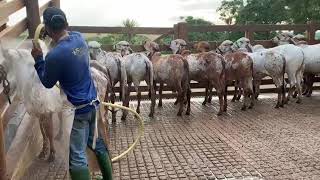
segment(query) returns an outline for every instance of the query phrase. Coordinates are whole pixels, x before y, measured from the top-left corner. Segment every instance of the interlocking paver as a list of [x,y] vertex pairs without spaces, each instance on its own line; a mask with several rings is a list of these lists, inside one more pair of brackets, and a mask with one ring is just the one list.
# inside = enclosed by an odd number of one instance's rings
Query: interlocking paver
[[[320,130],[320,110],[320,97],[317,93],[311,98],[304,98],[301,105],[291,102],[285,108],[277,109],[272,108],[276,99],[273,95],[266,95],[257,102],[253,110],[240,111],[240,103],[229,103],[227,115],[216,117],[217,104],[217,100],[206,106],[201,105],[202,99],[192,99],[191,110],[191,116],[176,117],[177,107],[173,106],[173,100],[165,100],[162,108],[156,108],[155,118],[151,119],[146,116],[149,110],[149,102],[142,102],[141,114],[145,117],[145,133],[138,145],[128,157],[114,164],[114,179],[121,179],[303,179],[319,179],[320,171]],[[110,151],[113,157],[118,155],[132,143],[137,135],[137,122],[129,115],[125,122],[120,121],[110,127]],[[23,179],[69,179],[66,158],[58,158],[51,164],[38,160],[34,161],[26,173]],[[136,103],[132,103],[131,107],[135,107]]]

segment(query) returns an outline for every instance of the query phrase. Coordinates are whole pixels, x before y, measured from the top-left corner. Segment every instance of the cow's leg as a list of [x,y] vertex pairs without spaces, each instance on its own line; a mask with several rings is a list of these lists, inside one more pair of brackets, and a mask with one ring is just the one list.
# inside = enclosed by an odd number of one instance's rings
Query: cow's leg
[[223,87],[225,91],[224,92],[224,96],[223,94],[224,98],[223,101],[224,99],[223,107],[223,111],[226,112],[227,110],[227,92],[228,94],[227,89],[228,89],[227,82],[226,83],[224,87]]
[[135,90],[137,93],[137,98],[138,104],[136,110],[136,112],[140,114],[140,107],[141,97],[141,93],[139,87],[140,82],[138,81],[136,81],[134,82]]
[[[112,90],[110,100],[113,105],[115,102],[115,97],[116,99],[114,87],[112,87]],[[112,122],[116,122],[116,112],[114,107],[113,106],[111,111],[112,113]],[[109,108],[107,106],[104,107]],[[106,111],[108,110],[107,108]],[[120,89],[122,89],[121,87]]]
[[59,125],[59,129],[57,135],[55,136],[55,140],[61,140],[61,139],[63,135],[63,121],[62,116],[63,118],[62,112],[63,114],[62,109],[59,113],[58,111],[58,116],[59,120],[58,121]]
[[202,104],[202,105],[206,105],[206,103],[208,100],[208,94],[210,86],[209,83],[207,83],[207,87],[205,89],[205,98]]
[[307,89],[308,89],[306,96],[307,97],[311,97],[312,91],[315,75],[314,74],[310,74],[309,77],[309,81],[307,85]]
[[187,86],[186,91],[187,102],[187,106],[186,115],[190,115],[191,108],[190,110],[191,102],[191,90],[189,82],[186,86]]
[[[158,107],[162,107],[162,94],[163,86],[163,82],[160,82],[159,93],[159,98]],[[177,98],[178,98],[178,97],[177,96]]]
[[297,81],[295,73],[289,72],[288,71],[288,75],[289,85],[290,86],[289,89],[288,93],[285,103],[287,104],[290,100],[291,97],[293,93],[296,88],[295,86],[297,83]]
[[155,90],[154,86],[152,86],[150,81],[146,81],[149,87],[150,96],[149,98],[151,99],[151,103],[149,117],[153,117],[154,116],[155,100]]
[[181,86],[181,82],[179,82],[176,89],[177,89],[179,104],[179,110],[177,114],[177,116],[181,116],[182,114],[184,103],[184,93]]
[[249,94],[248,95],[248,90],[246,89],[244,89],[244,94],[243,103],[241,109],[241,110],[245,111],[247,107],[247,101]]
[[[130,95],[131,83],[128,83],[127,87],[125,87],[124,101],[123,105],[124,103],[124,106],[129,107],[129,100],[130,96],[129,98]],[[126,119],[128,112],[129,111],[124,110],[122,115],[121,120],[126,120]]]
[[282,87],[280,79],[274,78],[273,79],[273,80],[275,84],[278,94],[277,103],[275,107],[276,108],[280,108],[278,107],[283,106],[283,96],[282,98],[283,93],[282,90],[283,92],[283,87]]
[[250,98],[250,103],[248,108],[250,109],[253,108],[255,99],[254,93],[253,82],[251,79],[252,78],[248,78],[246,81],[246,83],[245,87],[248,87],[248,95],[249,97],[247,98]]
[[212,102],[212,98],[213,94],[212,93],[212,89],[214,87],[209,88],[209,94],[208,101],[206,102],[211,103]]
[[53,139],[53,114],[51,113],[47,115],[46,118],[47,119],[45,124],[45,126],[46,124],[45,129],[47,133],[50,145],[50,153],[48,158],[48,162],[53,162],[55,159],[55,151],[56,153]]
[[243,89],[239,87],[237,94],[236,101],[240,101],[242,93],[243,93]]
[[238,81],[235,81],[234,83],[234,87],[235,91],[234,89],[234,95],[231,101],[231,102],[235,102],[237,99],[238,92],[238,88],[239,84]]
[[308,77],[309,79],[309,74],[305,74],[303,78],[303,82],[302,85],[303,91],[302,95],[306,95],[308,92],[308,87],[309,81]]
[[261,79],[257,80],[254,80],[254,95],[255,99],[258,99],[258,97],[260,93],[260,91]]
[[[38,156],[39,159],[44,159],[48,153],[49,149],[48,138],[47,133],[45,129],[45,121],[46,121],[44,116],[42,114],[39,118],[39,122],[41,134],[42,134],[43,142],[42,149]],[[33,116],[32,118],[34,118]]]
[[301,85],[302,79],[302,73],[298,73],[296,79],[297,77],[296,85],[296,89],[298,92],[298,98],[296,102],[296,103],[300,104],[301,103],[302,93],[302,89]]
[[215,86],[215,90],[216,89],[219,100],[219,104],[220,108],[218,113],[217,114],[218,116],[222,115],[222,114],[224,110],[224,98],[223,100],[224,92],[224,87],[222,86]]

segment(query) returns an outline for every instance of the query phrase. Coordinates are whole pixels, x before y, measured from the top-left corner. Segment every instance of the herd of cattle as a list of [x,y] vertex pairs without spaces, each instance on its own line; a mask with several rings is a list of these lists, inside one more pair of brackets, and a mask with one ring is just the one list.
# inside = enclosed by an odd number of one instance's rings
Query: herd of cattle
[[[121,41],[115,45],[116,52],[106,52],[101,49],[101,45],[95,41],[88,42],[91,59],[96,60],[109,70],[111,82],[111,102],[115,101],[114,85],[119,82],[122,91],[120,95],[125,106],[129,106],[129,90],[133,82],[137,95],[138,103],[136,112],[140,113],[140,105],[141,93],[139,89],[139,85],[141,81],[145,81],[148,85],[151,102],[150,112],[149,116],[152,117],[154,113],[156,84],[160,83],[159,92],[159,106],[162,106],[162,91],[164,83],[178,94],[175,104],[179,104],[179,110],[177,115],[181,116],[184,106],[187,105],[186,115],[190,114],[190,80],[196,81],[203,85],[206,89],[205,97],[203,105],[211,101],[212,95],[212,88],[215,88],[219,99],[220,108],[217,114],[220,115],[227,110],[227,86],[233,83],[235,84],[235,93],[232,101],[239,100],[242,94],[244,98],[241,109],[244,110],[252,108],[255,100],[258,96],[260,91],[259,87],[263,78],[267,76],[271,77],[274,83],[277,88],[278,98],[275,108],[283,107],[288,102],[291,97],[297,96],[297,103],[300,103],[302,95],[310,96],[312,92],[313,77],[320,72],[320,44],[313,45],[309,45],[304,41],[304,37],[301,35],[294,36],[289,33],[281,33],[271,40],[279,46],[267,49],[260,45],[252,46],[249,39],[243,37],[234,42],[227,40],[223,41],[215,50],[210,50],[210,46],[208,42],[202,41],[195,44],[196,54],[187,49],[187,44],[184,40],[180,39],[173,40],[170,45],[173,54],[167,55],[162,55],[158,44],[150,41],[145,42],[144,47],[147,53],[133,53],[129,43],[125,41]],[[286,84],[289,84],[289,90],[286,97]],[[126,113],[124,113],[122,119],[126,119]],[[285,73],[288,78],[285,82]],[[113,121],[116,117],[113,113]]]
[[[128,42],[122,41],[115,45],[116,52],[106,52],[101,49],[101,45],[94,41],[88,42],[91,59],[90,64],[90,70],[97,89],[100,100],[115,102],[115,85],[119,82],[121,91],[120,96],[125,106],[129,106],[129,91],[133,82],[136,91],[138,100],[137,110],[139,114],[141,94],[139,87],[140,81],[147,81],[150,96],[151,101],[149,117],[154,116],[155,98],[155,90],[159,90],[159,106],[162,106],[162,91],[165,83],[173,91],[177,92],[177,99],[175,103],[180,105],[177,116],[181,116],[185,105],[187,105],[186,115],[190,114],[190,98],[191,94],[190,81],[196,81],[206,89],[204,105],[212,99],[212,88],[215,88],[219,99],[220,108],[217,115],[220,115],[227,110],[227,86],[235,83],[235,93],[232,101],[239,100],[242,94],[244,97],[243,104],[241,109],[252,108],[255,100],[258,96],[261,79],[267,76],[271,77],[278,90],[278,98],[276,108],[281,107],[297,94],[297,103],[301,102],[303,87],[305,96],[311,96],[314,76],[320,73],[320,45],[308,45],[300,35],[293,36],[287,33],[283,33],[273,38],[273,42],[279,45],[273,48],[266,49],[261,45],[252,46],[248,38],[241,38],[234,43],[228,40],[224,41],[214,50],[210,50],[210,45],[203,41],[195,44],[196,53],[191,53],[185,41],[181,39],[173,40],[170,45],[173,54],[167,55],[161,55],[159,45],[154,42],[145,42],[144,47],[147,52],[133,53]],[[48,89],[42,85],[34,68],[34,61],[28,49],[7,49],[0,48],[0,54],[1,64],[8,73],[8,79],[11,85],[15,84],[17,93],[22,99],[28,113],[32,119],[39,119],[41,132],[43,137],[43,146],[39,158],[47,157],[50,162],[55,158],[55,150],[53,138],[53,128],[52,120],[53,114],[58,113],[60,121],[59,130],[56,139],[62,138],[64,104],[69,108],[73,108],[68,103],[65,96],[57,86]],[[50,49],[42,41],[41,46],[45,56]],[[112,108],[112,121],[116,120],[116,111]],[[290,85],[288,94],[286,95],[286,83]],[[123,112],[122,119],[126,118],[128,112]],[[159,89],[155,88],[156,84],[160,84]],[[285,73],[289,79],[285,81]],[[106,110],[101,108],[101,114]]]

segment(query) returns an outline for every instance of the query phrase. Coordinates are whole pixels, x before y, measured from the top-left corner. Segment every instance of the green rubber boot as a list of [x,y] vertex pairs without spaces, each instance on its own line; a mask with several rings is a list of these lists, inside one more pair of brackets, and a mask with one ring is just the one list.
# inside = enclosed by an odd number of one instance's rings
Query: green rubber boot
[[90,180],[90,173],[88,168],[85,169],[73,170],[68,171],[70,172],[71,179],[74,180]]
[[112,166],[111,161],[107,153],[102,153],[104,154],[97,153],[96,155],[98,162],[103,178],[103,180],[110,180],[114,179],[112,177]]

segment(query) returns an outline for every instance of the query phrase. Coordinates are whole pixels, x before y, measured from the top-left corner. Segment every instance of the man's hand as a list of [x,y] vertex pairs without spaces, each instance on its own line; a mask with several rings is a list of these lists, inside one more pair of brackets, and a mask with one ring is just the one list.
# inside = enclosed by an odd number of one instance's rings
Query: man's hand
[[33,49],[32,49],[31,54],[33,57],[35,61],[39,56],[43,56],[43,53],[41,47],[38,47],[36,43],[33,41],[32,40],[33,45]]

